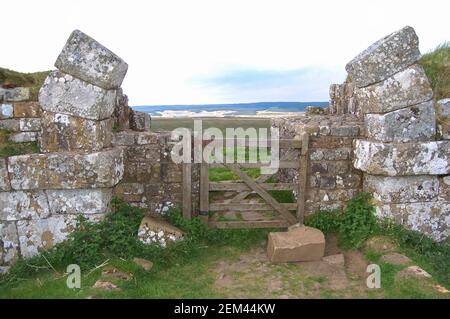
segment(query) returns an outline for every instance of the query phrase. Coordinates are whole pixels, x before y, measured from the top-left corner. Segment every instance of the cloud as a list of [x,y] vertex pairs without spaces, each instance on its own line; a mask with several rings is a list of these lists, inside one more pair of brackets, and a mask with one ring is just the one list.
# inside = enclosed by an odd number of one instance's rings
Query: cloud
[[326,68],[312,66],[291,70],[272,70],[250,69],[243,68],[239,69],[228,69],[210,76],[206,76],[193,78],[190,82],[191,85],[203,87],[204,90],[213,89],[221,95],[222,100],[229,102],[245,101],[246,102],[255,102],[255,96],[260,101],[328,101],[328,89],[330,84],[341,80],[345,73],[337,68]]

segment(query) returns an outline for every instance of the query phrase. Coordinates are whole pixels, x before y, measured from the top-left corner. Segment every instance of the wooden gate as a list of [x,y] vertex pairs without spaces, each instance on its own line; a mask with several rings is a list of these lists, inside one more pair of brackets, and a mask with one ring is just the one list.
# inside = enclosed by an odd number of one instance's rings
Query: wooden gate
[[[297,223],[303,223],[305,204],[305,195],[307,183],[308,151],[309,136],[305,134],[299,139],[279,139],[279,149],[298,149],[298,156],[294,159],[288,160],[280,158],[279,169],[293,169],[298,170],[298,179],[289,183],[268,182],[273,174],[265,174],[253,179],[243,169],[250,168],[261,168],[265,164],[237,163],[225,164],[211,163],[202,163],[200,169],[200,217],[212,227],[221,228],[282,228]],[[225,167],[232,171],[240,180],[215,182],[209,181],[209,174],[210,168]],[[269,191],[297,191],[297,199],[295,203],[280,203],[271,195]],[[248,220],[228,220],[223,218],[222,212],[245,214],[253,216]],[[236,193],[233,197],[219,202],[214,201],[209,195],[213,192],[221,192]],[[249,195],[257,196],[258,201],[246,200]],[[190,191],[190,186],[184,185],[186,192]],[[185,168],[185,172],[190,174],[189,169]],[[190,202],[183,207],[187,207],[191,203]],[[259,212],[261,215],[254,218]],[[263,218],[260,216],[269,216]],[[210,216],[213,211],[214,215]]]

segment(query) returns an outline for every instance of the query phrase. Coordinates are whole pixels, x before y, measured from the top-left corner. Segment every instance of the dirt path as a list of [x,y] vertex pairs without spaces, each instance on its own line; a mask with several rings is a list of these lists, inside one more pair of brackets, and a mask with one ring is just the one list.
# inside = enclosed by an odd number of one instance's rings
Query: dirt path
[[218,274],[215,283],[215,288],[229,297],[240,298],[317,298],[338,297],[342,298],[357,297],[366,297],[368,290],[366,286],[366,268],[368,264],[361,252],[357,251],[342,251],[337,245],[337,239],[333,236],[327,237],[326,256],[333,256],[327,261],[320,261],[284,264],[273,264],[268,261],[264,245],[241,255],[238,260],[228,261],[221,261],[217,263],[214,270]]

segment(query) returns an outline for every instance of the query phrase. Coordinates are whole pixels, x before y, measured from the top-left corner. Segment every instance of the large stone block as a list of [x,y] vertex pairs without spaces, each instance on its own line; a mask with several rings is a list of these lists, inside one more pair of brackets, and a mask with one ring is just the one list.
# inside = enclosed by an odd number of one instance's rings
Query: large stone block
[[442,141],[422,143],[393,143],[389,144],[364,140],[355,140],[354,145],[354,159],[353,164],[355,168],[363,171],[369,174],[376,175],[398,176],[415,175],[444,175],[450,173],[450,141]]
[[16,191],[12,192],[0,192],[0,221],[9,221],[44,218],[50,215],[46,194],[42,191],[33,191],[31,192]]
[[39,93],[39,101],[43,110],[56,113],[61,113],[93,120],[101,120],[111,117],[114,111],[116,100],[116,90],[106,90],[76,78],[70,75],[57,71],[52,71],[46,79]]
[[70,152],[13,156],[9,158],[8,169],[12,188],[16,190],[39,189],[72,189],[113,187],[122,179],[124,167],[123,162],[123,151],[120,147],[89,154],[75,154]]
[[99,152],[88,154],[80,154],[62,153],[50,154],[48,158],[48,163],[47,170],[49,174],[48,182],[49,188],[60,189],[98,188],[109,187],[113,187],[122,179],[124,170],[123,159],[123,151],[120,147]]
[[439,181],[437,176],[411,176],[395,177],[377,176],[365,174],[363,185],[364,191],[371,193],[375,201],[386,204],[397,203],[402,203],[423,202],[437,200],[439,193]]
[[0,265],[10,265],[14,263],[18,259],[19,255],[19,243],[16,225],[14,222],[0,222]]
[[402,29],[391,34],[377,41],[347,64],[346,69],[350,76],[353,83],[358,87],[364,87],[374,83],[379,82],[402,70],[418,61],[420,57],[419,42],[417,35],[412,27],[407,26]]
[[420,65],[413,65],[408,68],[398,73],[379,83],[355,90],[355,95],[362,113],[385,113],[404,108],[405,107],[414,105],[431,100],[433,96],[433,92],[428,79],[423,69]]
[[445,100],[441,100],[437,101],[436,106],[437,119],[439,135],[444,139],[450,140],[450,99],[443,99]]
[[424,202],[400,204],[382,205],[376,207],[376,213],[379,218],[389,218],[407,227],[408,228],[425,234],[437,241],[442,241],[449,237],[450,233],[450,201],[436,201],[432,202]]
[[39,103],[35,101],[32,101],[28,102],[20,102],[14,103],[14,117],[19,118],[33,118],[40,117],[41,109]]
[[48,197],[49,207],[51,214],[84,214],[88,215],[93,214],[103,214],[108,212],[110,203],[112,198],[112,189],[108,189],[87,189],[65,190],[47,190],[46,192]]
[[44,111],[42,118],[41,151],[46,152],[71,151],[75,150],[92,151],[97,151],[111,146],[112,136],[112,119],[97,121],[80,118],[58,113],[53,113]]
[[276,263],[307,261],[312,261],[319,260],[323,257],[325,248],[325,239],[323,234],[319,229],[303,226],[301,227],[296,227],[291,229],[287,232],[275,232],[269,233],[268,242],[267,253],[270,261]]
[[17,222],[17,226],[21,251],[21,255],[25,258],[33,257],[39,253],[46,250],[63,241],[67,238],[68,234],[74,230],[76,225],[76,221],[74,215],[61,215],[57,216],[54,216],[44,219]]
[[129,66],[118,56],[89,36],[78,30],[74,30],[70,36],[62,51],[55,62],[55,66],[63,72],[70,74],[83,80],[105,89],[112,89],[120,87]]
[[399,142],[422,141],[428,141],[433,139],[436,134],[436,122],[434,104],[433,100],[418,105],[409,107],[384,114],[366,114],[365,118],[367,138],[384,142]]
[[8,175],[7,166],[7,162],[5,158],[0,158],[0,191],[9,191],[11,188]]

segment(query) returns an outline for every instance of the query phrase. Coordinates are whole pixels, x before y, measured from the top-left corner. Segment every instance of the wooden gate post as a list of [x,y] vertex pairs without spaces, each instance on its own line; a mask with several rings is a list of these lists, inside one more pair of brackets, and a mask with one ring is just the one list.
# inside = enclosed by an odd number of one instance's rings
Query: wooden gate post
[[298,174],[298,184],[297,207],[297,218],[299,223],[302,224],[304,223],[305,207],[306,196],[306,192],[308,180],[308,168],[309,154],[308,150],[309,146],[309,134],[305,132],[301,137],[302,144],[300,158],[300,162]]
[[204,162],[202,162],[200,168],[200,209],[199,216],[201,220],[207,224],[209,221],[209,167],[208,163]]
[[182,210],[183,218],[190,220],[192,217],[192,164],[190,163],[183,163],[182,165],[183,187],[183,199]]

